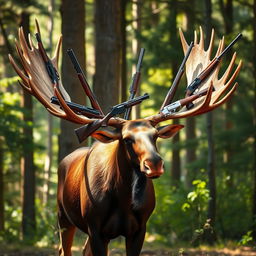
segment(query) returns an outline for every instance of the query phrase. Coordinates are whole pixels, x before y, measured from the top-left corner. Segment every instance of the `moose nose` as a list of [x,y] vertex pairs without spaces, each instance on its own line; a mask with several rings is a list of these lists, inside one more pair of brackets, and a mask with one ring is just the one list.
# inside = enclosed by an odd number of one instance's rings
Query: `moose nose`
[[141,168],[141,171],[145,173],[148,178],[157,178],[161,176],[164,172],[164,168],[163,167],[164,163],[160,156],[155,156],[155,157],[151,159],[147,159],[143,161],[143,168]]

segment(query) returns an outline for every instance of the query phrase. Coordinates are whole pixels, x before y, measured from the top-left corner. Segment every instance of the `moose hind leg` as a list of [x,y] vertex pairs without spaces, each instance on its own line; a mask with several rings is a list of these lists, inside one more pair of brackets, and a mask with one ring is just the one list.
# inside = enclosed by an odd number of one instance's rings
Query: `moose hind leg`
[[75,226],[70,223],[67,218],[64,214],[59,214],[58,219],[58,224],[60,240],[59,251],[59,256],[70,256],[72,255],[71,250],[74,235],[76,230]]

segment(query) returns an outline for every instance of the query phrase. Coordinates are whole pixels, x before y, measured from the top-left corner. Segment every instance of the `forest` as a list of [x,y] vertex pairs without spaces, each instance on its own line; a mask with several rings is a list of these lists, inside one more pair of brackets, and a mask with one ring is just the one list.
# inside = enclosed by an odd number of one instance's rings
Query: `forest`
[[[59,68],[64,86],[74,102],[89,106],[89,102],[80,85],[74,69],[67,54],[67,49],[73,49],[85,73],[89,83],[104,111],[109,111],[110,107],[128,99],[130,86],[135,69],[140,49],[146,48],[141,70],[139,96],[149,92],[150,98],[132,110],[132,118],[143,118],[157,113],[174,79],[184,56],[178,30],[182,30],[188,42],[193,40],[195,31],[199,37],[200,25],[204,31],[207,49],[212,28],[215,30],[214,55],[219,41],[224,35],[226,47],[240,32],[242,37],[223,58],[220,73],[224,72],[231,60],[233,53],[237,52],[236,67],[241,59],[244,64],[236,80],[239,84],[231,100],[215,110],[203,115],[174,120],[174,124],[182,124],[186,127],[171,139],[158,141],[158,148],[165,162],[165,172],[160,178],[153,181],[156,195],[156,207],[148,222],[146,237],[143,249],[158,252],[141,255],[200,255],[202,248],[206,250],[229,248],[232,252],[204,255],[256,255],[256,103],[256,0],[75,0],[0,0],[0,219],[0,256],[19,250],[17,255],[39,255],[32,247],[42,251],[42,255],[56,255],[58,246],[57,207],[56,200],[58,163],[76,148],[90,145],[94,142],[91,137],[80,145],[73,131],[78,125],[53,116],[32,96],[23,90],[19,84],[19,78],[9,62],[8,53],[15,59],[19,58],[15,49],[15,41],[18,37],[18,28],[22,26],[26,34],[30,33],[35,42],[36,18],[40,24],[42,39],[48,55],[53,56],[58,39],[62,33],[63,39]],[[81,249],[86,235],[78,231],[74,247],[75,255],[81,255]],[[112,243],[112,255],[122,255],[123,245],[122,237]],[[174,100],[182,99],[187,83],[183,74]],[[23,250],[30,250],[27,254],[21,254]],[[174,249],[174,254],[166,254]],[[182,253],[187,250],[192,250],[187,254]]]

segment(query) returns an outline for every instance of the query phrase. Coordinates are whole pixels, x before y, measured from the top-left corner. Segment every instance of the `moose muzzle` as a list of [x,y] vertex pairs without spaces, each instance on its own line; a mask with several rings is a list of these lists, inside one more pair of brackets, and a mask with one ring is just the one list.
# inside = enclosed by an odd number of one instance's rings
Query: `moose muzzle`
[[164,172],[164,166],[163,168],[164,162],[159,155],[157,155],[151,158],[148,158],[142,161],[141,166],[141,171],[149,178],[157,178],[161,176]]

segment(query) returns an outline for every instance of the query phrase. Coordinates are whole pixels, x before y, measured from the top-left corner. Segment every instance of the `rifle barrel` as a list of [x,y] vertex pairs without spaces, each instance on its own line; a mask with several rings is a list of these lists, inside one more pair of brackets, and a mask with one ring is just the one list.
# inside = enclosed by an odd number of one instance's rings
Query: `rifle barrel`
[[139,56],[138,61],[136,68],[136,72],[140,72],[141,67],[145,51],[145,48],[141,48]]
[[[136,68],[136,72],[133,76],[132,78],[132,82],[129,89],[130,95],[129,100],[133,99],[135,96],[138,88],[140,77],[140,71],[144,55],[145,51],[145,49],[143,48],[141,48],[137,64]],[[127,108],[124,115],[124,119],[128,120],[130,115],[131,109],[132,108]]]
[[75,70],[76,70],[79,80],[86,94],[89,97],[92,107],[100,111],[101,115],[105,115],[104,114],[96,98],[96,97],[92,91],[86,79],[86,77],[77,59],[73,50],[74,49],[68,49],[67,52],[73,65]]
[[161,110],[167,105],[171,103],[173,99],[178,86],[180,80],[184,72],[184,68],[187,60],[189,56],[194,45],[194,44],[195,43],[191,42],[189,47],[185,55],[178,71],[176,75],[172,85],[166,96],[166,97],[160,109]]
[[[76,103],[68,101],[65,101],[68,106],[75,112],[79,114],[85,115],[92,117],[101,117],[101,115],[99,111],[95,109],[90,108]],[[51,99],[51,103],[58,105],[60,105],[59,101],[57,97],[53,96]]]
[[233,41],[227,46],[217,58],[217,59],[221,59],[223,56],[224,55],[225,55],[228,50],[229,52],[229,50],[242,36],[242,35],[240,32]]

